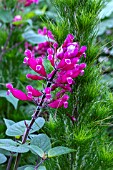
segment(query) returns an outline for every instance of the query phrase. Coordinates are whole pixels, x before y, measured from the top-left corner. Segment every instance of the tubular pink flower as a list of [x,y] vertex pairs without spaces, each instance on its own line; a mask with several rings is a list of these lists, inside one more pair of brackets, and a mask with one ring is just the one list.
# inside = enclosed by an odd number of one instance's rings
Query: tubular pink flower
[[26,76],[28,79],[37,80],[44,80],[44,78],[40,76],[31,74],[27,74]]
[[13,88],[12,84],[8,83],[7,85],[6,83],[6,88],[9,88],[10,91],[14,97],[20,100],[31,100],[25,93],[20,90],[19,90],[15,88]]
[[48,57],[47,57],[53,67],[55,66],[54,59],[53,55],[48,55]]
[[63,108],[67,108],[68,104],[67,99],[68,101],[69,97],[68,95],[64,95],[63,97],[53,101],[47,105],[52,108],[59,108],[63,106],[65,107]]
[[32,53],[31,50],[27,49],[26,49],[24,53],[24,54],[27,58],[31,58],[32,57]]
[[81,57],[83,54],[85,58],[86,57],[85,52],[87,49],[87,47],[86,46],[82,46],[80,49],[79,53],[78,51],[77,57],[81,58]]
[[30,85],[28,85],[27,87],[26,85],[26,89],[28,93],[29,94],[31,95],[29,96],[37,97],[42,96],[42,93],[36,89],[34,88]]

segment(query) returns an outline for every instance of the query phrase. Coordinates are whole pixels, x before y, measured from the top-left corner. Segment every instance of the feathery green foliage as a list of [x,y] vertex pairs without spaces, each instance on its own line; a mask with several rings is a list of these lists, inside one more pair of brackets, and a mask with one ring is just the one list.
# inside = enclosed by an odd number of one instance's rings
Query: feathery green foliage
[[[70,96],[69,107],[68,109],[61,109],[56,113],[54,110],[50,111],[52,115],[53,119],[51,117],[49,122],[46,124],[46,128],[53,138],[53,142],[54,146],[56,144],[66,144],[67,146],[76,150],[76,152],[72,153],[68,156],[63,156],[55,160],[53,158],[53,162],[47,162],[47,165],[50,170],[52,170],[54,165],[54,170],[90,170],[98,170],[102,169],[107,170],[110,168],[113,168],[113,155],[112,138],[110,138],[107,130],[111,123],[112,114],[113,110],[113,97],[106,85],[101,82],[101,77],[100,66],[95,65],[96,60],[100,51],[100,47],[99,44],[96,44],[96,28],[99,21],[98,15],[102,8],[103,4],[103,0],[51,0],[52,4],[55,6],[58,16],[56,23],[52,23],[51,21],[48,21],[48,27],[52,30],[56,37],[58,42],[61,44],[68,33],[72,33],[75,37],[75,41],[77,41],[82,45],[86,45],[88,49],[87,52],[87,56],[84,60],[87,64],[87,68],[85,69],[85,73],[83,77],[79,77],[76,81],[73,91],[72,95]],[[73,115],[78,120],[73,124],[67,114]],[[52,127],[51,131],[49,130],[51,126]],[[55,144],[54,139],[57,140]],[[55,115],[56,119],[54,120]]]

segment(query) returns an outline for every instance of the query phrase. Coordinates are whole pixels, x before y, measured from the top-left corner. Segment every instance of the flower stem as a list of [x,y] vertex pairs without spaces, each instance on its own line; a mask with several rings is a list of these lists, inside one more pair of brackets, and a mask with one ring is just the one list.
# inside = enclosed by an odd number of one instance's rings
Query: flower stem
[[[37,107],[37,108],[34,114],[33,115],[30,123],[29,126],[27,126],[22,139],[22,143],[23,145],[26,141],[30,131],[36,119],[40,116],[41,112],[41,108],[44,102],[44,100],[46,96],[46,94],[44,93],[38,106]],[[17,170],[21,156],[21,153],[17,153],[19,154],[17,155],[14,167],[14,170]],[[54,73],[49,81],[48,83],[47,81],[47,87],[46,85],[47,88],[51,86],[53,80],[58,70],[55,70]]]
[[37,170],[38,168],[46,159],[43,159],[39,162],[41,163],[39,163],[35,166],[34,170]]
[[12,161],[13,160],[13,156],[11,155],[9,158],[6,170],[10,170]]

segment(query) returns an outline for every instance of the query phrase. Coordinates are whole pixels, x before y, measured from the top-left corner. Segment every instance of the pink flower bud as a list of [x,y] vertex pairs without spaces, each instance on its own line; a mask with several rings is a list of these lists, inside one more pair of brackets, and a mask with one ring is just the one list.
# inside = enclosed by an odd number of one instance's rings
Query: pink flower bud
[[20,21],[22,20],[22,17],[19,15],[18,15],[13,18],[13,22]]
[[27,58],[31,58],[32,56],[32,52],[28,49],[26,49],[24,53],[24,54]]
[[13,85],[11,83],[7,83],[6,86],[6,88],[11,89],[13,89]]

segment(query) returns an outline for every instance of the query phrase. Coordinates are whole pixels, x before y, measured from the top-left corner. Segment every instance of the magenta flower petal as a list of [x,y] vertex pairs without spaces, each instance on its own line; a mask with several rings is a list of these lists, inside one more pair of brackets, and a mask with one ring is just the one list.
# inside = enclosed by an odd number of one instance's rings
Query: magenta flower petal
[[13,96],[18,99],[21,100],[30,100],[25,93],[20,90],[13,88],[14,89],[10,90]]

